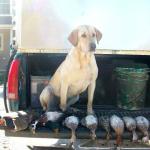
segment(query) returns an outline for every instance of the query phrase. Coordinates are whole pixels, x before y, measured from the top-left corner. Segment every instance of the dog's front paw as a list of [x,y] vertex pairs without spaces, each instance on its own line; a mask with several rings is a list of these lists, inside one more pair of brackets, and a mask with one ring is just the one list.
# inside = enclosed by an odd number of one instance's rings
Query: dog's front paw
[[87,111],[87,115],[94,115],[94,112],[92,108],[88,108]]
[[66,107],[67,109],[66,105],[60,105],[60,108],[63,112],[66,111]]

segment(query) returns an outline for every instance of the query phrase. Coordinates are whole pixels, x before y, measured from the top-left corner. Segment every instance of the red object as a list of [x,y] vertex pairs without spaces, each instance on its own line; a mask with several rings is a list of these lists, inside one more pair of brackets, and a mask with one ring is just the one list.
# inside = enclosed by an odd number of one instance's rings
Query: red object
[[17,101],[19,96],[18,95],[18,82],[19,74],[20,60],[16,59],[12,61],[9,72],[8,77],[8,98],[9,100],[13,100]]
[[5,120],[4,119],[0,119],[0,126],[4,126],[5,124]]

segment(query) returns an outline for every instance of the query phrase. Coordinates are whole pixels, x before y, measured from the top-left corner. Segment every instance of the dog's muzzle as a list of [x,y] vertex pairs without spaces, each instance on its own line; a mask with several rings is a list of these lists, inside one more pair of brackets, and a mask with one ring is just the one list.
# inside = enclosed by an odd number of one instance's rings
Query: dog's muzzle
[[94,43],[90,43],[90,51],[95,51],[96,48],[96,44]]

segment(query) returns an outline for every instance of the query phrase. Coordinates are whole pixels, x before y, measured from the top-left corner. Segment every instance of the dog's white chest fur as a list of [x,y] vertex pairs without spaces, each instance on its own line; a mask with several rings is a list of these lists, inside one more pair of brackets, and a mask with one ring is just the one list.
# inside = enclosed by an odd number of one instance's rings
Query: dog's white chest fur
[[70,52],[72,53],[68,55],[65,60],[57,70],[54,75],[50,82],[54,90],[55,95],[60,96],[61,81],[62,82],[64,82],[68,84],[68,86],[67,97],[71,97],[79,94],[86,90],[90,83],[94,80],[96,80],[98,72],[97,65],[95,60],[95,56],[93,54],[89,56],[79,56],[75,53],[77,52]]
[[92,79],[92,74],[91,70],[92,68],[88,66],[87,66],[83,68],[76,69],[70,73],[70,76],[73,76],[74,80],[71,81],[69,85],[68,91],[68,95],[67,93],[68,97],[69,97],[80,94],[81,93],[86,90]]

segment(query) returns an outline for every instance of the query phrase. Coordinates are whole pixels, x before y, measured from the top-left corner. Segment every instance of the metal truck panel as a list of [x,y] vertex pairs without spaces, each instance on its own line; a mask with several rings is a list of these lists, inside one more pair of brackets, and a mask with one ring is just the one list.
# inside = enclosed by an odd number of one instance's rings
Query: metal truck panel
[[70,49],[72,45],[68,42],[67,38],[71,30],[79,25],[84,24],[92,25],[98,28],[103,34],[102,39],[99,44],[98,49],[107,49],[105,53],[109,53],[109,51],[114,50],[116,53],[116,50],[140,50],[142,55],[142,50],[146,51],[150,50],[150,29],[149,31],[150,23],[150,1],[148,0],[109,0],[81,0],[41,0],[20,0],[16,2],[17,8],[17,19],[16,24],[17,32],[17,40],[20,50],[26,52],[31,52],[31,50],[34,52],[50,52],[51,50],[55,51]]

